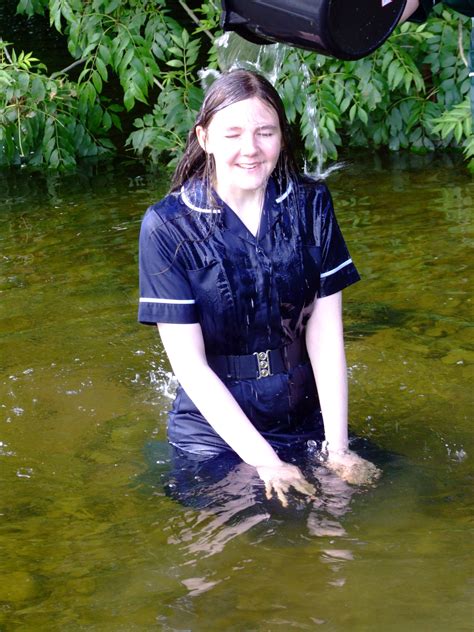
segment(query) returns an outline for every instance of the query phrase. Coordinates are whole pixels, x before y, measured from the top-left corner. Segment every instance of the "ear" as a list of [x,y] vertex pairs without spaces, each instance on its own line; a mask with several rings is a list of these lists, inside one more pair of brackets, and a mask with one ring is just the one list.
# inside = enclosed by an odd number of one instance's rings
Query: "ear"
[[201,126],[197,126],[195,131],[198,142],[202,149],[207,153],[206,145],[207,137],[206,130]]

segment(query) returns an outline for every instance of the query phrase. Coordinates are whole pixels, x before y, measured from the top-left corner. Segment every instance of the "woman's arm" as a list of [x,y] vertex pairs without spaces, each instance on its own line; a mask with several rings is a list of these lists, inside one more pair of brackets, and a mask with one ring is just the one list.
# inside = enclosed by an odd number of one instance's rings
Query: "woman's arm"
[[200,324],[159,324],[158,327],[163,344],[176,377],[197,408],[213,428],[236,453],[247,463],[256,467],[278,465],[280,460],[268,442],[264,439],[247,418],[236,401],[220,379],[207,364]]
[[407,0],[407,2],[405,8],[401,17],[399,23],[400,24],[406,21],[418,8],[420,3],[419,0]]
[[317,300],[313,312],[307,324],[306,337],[307,347],[317,386],[323,419],[325,435],[324,457],[326,458],[326,466],[348,482],[356,484],[365,484],[375,481],[380,475],[380,471],[372,464],[348,449],[348,396],[347,369],[344,346],[342,311],[342,291]]
[[318,390],[323,418],[326,442],[329,450],[334,451],[346,450],[348,446],[348,401],[347,370],[344,346],[342,314],[342,292],[338,292],[329,296],[317,299],[306,329],[306,343]]
[[285,494],[291,486],[303,493],[313,495],[314,489],[303,477],[296,466],[281,461],[271,446],[256,429],[244,413],[225,385],[209,366],[207,362],[201,328],[199,324],[171,324],[159,323],[158,327],[163,344],[177,379],[200,412],[212,427],[237,454],[247,463],[255,467],[266,486],[267,497],[274,491],[285,506],[286,504]]

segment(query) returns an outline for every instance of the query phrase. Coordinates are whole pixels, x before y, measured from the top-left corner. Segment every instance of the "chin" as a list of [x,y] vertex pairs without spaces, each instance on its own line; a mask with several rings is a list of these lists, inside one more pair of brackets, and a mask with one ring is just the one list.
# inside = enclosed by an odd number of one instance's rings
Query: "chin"
[[259,189],[265,186],[268,180],[268,177],[264,177],[260,176],[257,177],[250,175],[240,177],[236,184],[238,186],[243,189],[247,189],[250,190],[255,189]]

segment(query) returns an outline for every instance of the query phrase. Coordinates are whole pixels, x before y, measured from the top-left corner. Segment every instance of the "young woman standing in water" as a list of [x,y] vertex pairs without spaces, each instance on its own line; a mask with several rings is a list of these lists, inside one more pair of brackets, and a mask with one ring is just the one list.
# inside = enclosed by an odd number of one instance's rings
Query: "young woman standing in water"
[[341,290],[359,279],[334,216],[330,194],[324,184],[299,175],[291,149],[289,128],[280,97],[268,81],[256,74],[241,69],[221,76],[210,87],[173,178],[171,193],[146,211],[140,235],[140,290],[139,321],[156,325],[180,387],[168,419],[168,439],[178,454],[203,461],[232,452],[254,468],[265,484],[267,498],[275,493],[285,506],[290,488],[310,497],[316,492],[291,459],[316,441],[326,466],[348,482],[369,483],[380,474],[376,467],[348,449],[347,382],[343,336]]

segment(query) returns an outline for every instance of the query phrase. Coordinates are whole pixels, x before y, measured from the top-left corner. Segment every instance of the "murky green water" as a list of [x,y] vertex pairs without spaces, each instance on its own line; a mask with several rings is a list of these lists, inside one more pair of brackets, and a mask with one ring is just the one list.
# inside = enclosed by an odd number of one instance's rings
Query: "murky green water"
[[229,508],[215,514],[179,505],[164,494],[157,474],[147,471],[144,445],[165,439],[165,414],[169,404],[170,374],[155,332],[136,324],[136,256],[139,222],[145,207],[165,190],[167,184],[135,167],[47,180],[22,173],[0,175],[0,329],[1,351],[0,406],[0,630],[195,631],[356,630],[450,631],[473,630],[472,497],[474,444],[471,426],[473,349],[468,326],[472,315],[468,270],[471,255],[469,225],[474,199],[474,184],[459,164],[448,158],[376,158],[362,154],[329,179],[340,221],[364,281],[345,293],[352,429],[371,442],[385,473],[377,488],[341,500],[336,489],[325,494],[325,504],[303,511],[268,506],[266,515],[252,516]]

